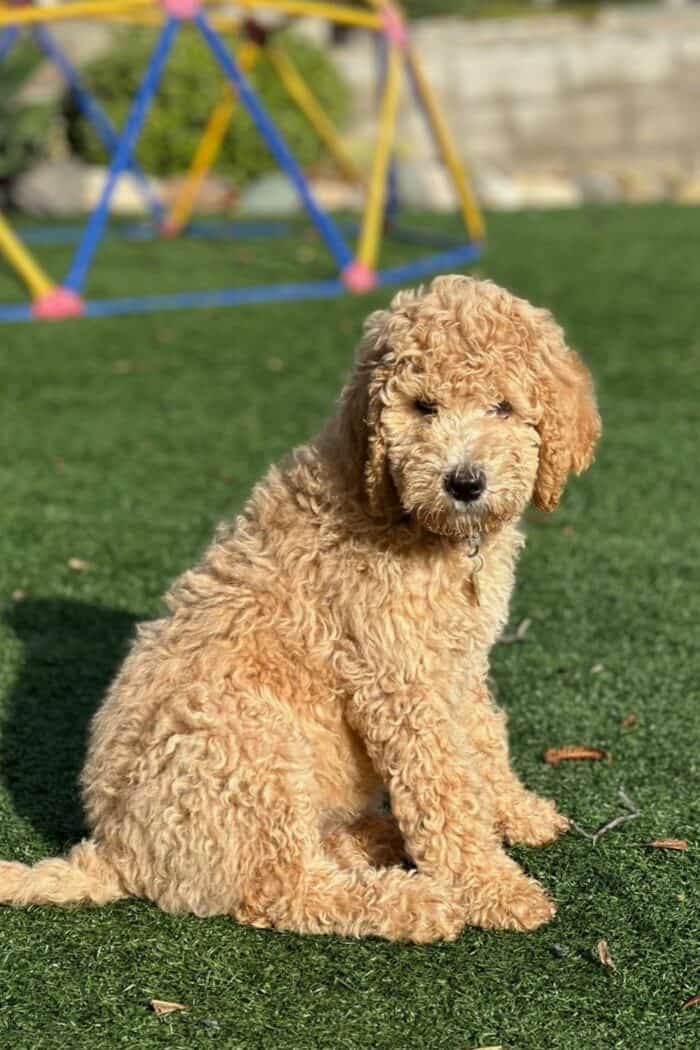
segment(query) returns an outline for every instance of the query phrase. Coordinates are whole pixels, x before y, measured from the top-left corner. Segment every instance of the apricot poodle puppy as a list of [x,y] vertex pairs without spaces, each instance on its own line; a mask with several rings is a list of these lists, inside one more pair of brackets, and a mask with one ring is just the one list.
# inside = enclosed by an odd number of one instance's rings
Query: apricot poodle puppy
[[[13,904],[113,901],[128,895],[148,898],[167,911],[231,916],[243,923],[294,931],[427,941],[455,938],[465,925],[530,931],[551,918],[555,910],[546,892],[505,853],[502,843],[546,844],[568,827],[552,803],[526,791],[509,766],[504,715],[492,704],[487,687],[488,653],[506,623],[516,556],[524,541],[516,525],[529,501],[553,511],[569,473],[589,466],[600,427],[590,376],[549,314],[487,281],[444,275],[425,288],[402,292],[367,320],[356,367],[333,416],[317,438],[268,471],[232,527],[221,528],[199,566],[183,574],[168,593],[166,617],[140,626],[135,643],[93,722],[82,786],[90,837],[64,858],[35,864],[0,862],[0,901]],[[388,791],[392,815],[381,813],[382,792]]]

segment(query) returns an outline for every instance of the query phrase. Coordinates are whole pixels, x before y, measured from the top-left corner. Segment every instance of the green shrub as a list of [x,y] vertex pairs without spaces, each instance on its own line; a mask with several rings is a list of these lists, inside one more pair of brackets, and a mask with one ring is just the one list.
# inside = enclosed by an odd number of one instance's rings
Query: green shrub
[[[145,170],[160,175],[179,173],[187,168],[211,109],[219,99],[224,80],[221,71],[200,35],[185,28],[179,34],[169,58],[157,96],[153,100],[136,152]],[[121,128],[145,68],[155,39],[153,31],[131,29],[119,34],[111,51],[84,69],[84,77],[115,124]],[[262,59],[249,76],[301,165],[308,168],[325,155],[325,150],[303,116],[286,93],[270,65]],[[304,39],[285,33],[278,38],[333,121],[341,124],[347,109],[347,94],[341,78],[325,54]],[[233,176],[239,183],[277,166],[243,110],[238,106],[216,167],[219,171]],[[67,100],[69,136],[74,150],[87,161],[105,163],[105,152],[89,126]]]
[[36,48],[23,43],[15,46],[0,62],[0,180],[7,182],[27,168],[45,143],[55,112],[51,106],[34,104],[26,105],[18,103],[17,98],[19,92],[36,67],[40,59]]

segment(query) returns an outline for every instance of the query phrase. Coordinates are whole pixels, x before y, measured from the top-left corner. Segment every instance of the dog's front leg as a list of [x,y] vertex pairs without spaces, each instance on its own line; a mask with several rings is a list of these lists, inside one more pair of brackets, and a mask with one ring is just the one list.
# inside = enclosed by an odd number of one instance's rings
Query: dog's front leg
[[389,672],[375,675],[380,687],[358,688],[348,702],[348,720],[364,741],[370,757],[389,790],[393,812],[405,840],[407,851],[419,870],[453,886],[464,909],[466,923],[490,928],[533,929],[552,918],[555,909],[540,885],[528,877],[503,851],[493,821],[491,804],[477,766],[460,752],[448,703],[435,689],[416,682],[409,685]]
[[569,820],[557,810],[555,803],[549,799],[542,798],[525,788],[510,765],[505,713],[494,705],[485,683],[478,683],[468,688],[459,706],[459,722],[472,757],[484,782],[489,785],[493,798],[493,810],[496,822],[508,842],[537,846],[553,841],[569,828]]

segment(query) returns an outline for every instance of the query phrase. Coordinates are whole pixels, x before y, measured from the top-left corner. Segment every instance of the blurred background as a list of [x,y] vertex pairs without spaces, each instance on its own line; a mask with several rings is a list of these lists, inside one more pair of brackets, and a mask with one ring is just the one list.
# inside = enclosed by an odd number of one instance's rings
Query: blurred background
[[[405,8],[414,21],[412,34],[485,207],[496,209],[572,207],[584,202],[700,201],[700,153],[697,142],[697,94],[700,83],[700,5],[684,0],[641,3],[559,2],[552,0],[408,0]],[[75,214],[93,207],[102,183],[105,155],[97,138],[78,113],[57,70],[27,41],[16,46],[0,64],[0,204],[39,216]],[[377,60],[374,34],[313,19],[296,19],[283,36],[295,63],[330,117],[342,128],[346,148],[360,164],[368,163],[373,145],[377,103]],[[167,198],[175,193],[221,85],[221,76],[194,34],[181,33],[139,145],[138,158]],[[78,67],[115,123],[122,123],[153,43],[154,29],[101,22],[69,22],[50,27],[55,38]],[[203,184],[198,207],[204,212],[294,213],[298,200],[244,116],[238,116],[216,166]],[[309,175],[322,204],[333,210],[359,207],[359,188],[339,178],[315,135],[270,70],[261,66],[251,76]],[[422,119],[406,91],[396,147],[401,196],[410,207],[451,212],[456,204],[450,183],[437,161]],[[138,213],[143,204],[130,179],[123,179],[115,199],[115,212]],[[268,11],[263,20],[280,28],[280,17]]]

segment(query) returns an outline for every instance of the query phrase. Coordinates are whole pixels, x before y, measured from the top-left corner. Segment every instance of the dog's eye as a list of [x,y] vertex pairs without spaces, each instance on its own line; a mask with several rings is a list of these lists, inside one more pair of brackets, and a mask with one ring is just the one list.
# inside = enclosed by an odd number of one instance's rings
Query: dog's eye
[[512,415],[513,411],[513,405],[507,400],[502,400],[494,406],[495,414],[501,417],[508,417]]
[[419,399],[414,400],[414,408],[423,415],[430,416],[434,415],[438,412],[438,407],[435,403]]

